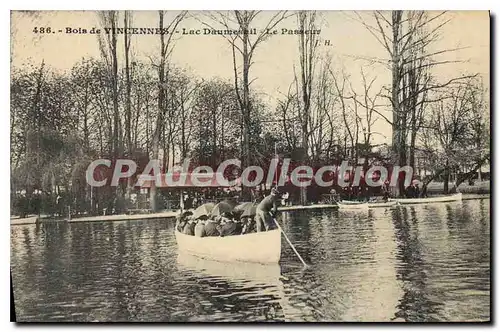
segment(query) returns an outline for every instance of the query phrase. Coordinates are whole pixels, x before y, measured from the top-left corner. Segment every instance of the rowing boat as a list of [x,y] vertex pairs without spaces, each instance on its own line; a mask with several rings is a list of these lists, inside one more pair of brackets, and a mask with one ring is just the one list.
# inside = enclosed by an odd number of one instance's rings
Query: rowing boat
[[379,202],[368,202],[368,204],[369,208],[373,208],[388,207],[392,207],[397,205],[399,203],[396,201],[391,201],[383,202],[385,201],[381,201]]
[[230,261],[251,262],[264,264],[279,263],[281,252],[281,235],[280,230],[274,230],[262,232],[222,237],[199,237],[183,234],[175,230],[175,236],[179,250],[200,257],[220,261]]
[[337,202],[339,209],[346,210],[365,210],[369,209],[369,204],[365,202],[341,201],[343,202]]
[[315,204],[311,205],[307,205],[283,206],[278,207],[278,211],[282,212],[291,211],[301,210],[318,209],[325,209],[338,208],[338,204]]
[[39,216],[30,216],[32,217],[22,218],[11,218],[10,223],[11,221],[11,225],[22,225],[31,224],[35,224],[39,222],[38,217]]
[[[386,201],[388,202],[380,201],[375,201],[369,202],[371,201],[367,202],[366,201],[366,205],[367,203],[369,208],[392,207],[397,205],[397,201]],[[359,206],[360,205],[365,204],[365,202],[350,201],[344,200],[339,204],[341,204],[346,205],[345,209],[349,207],[346,206]],[[366,207],[364,206],[359,207],[365,209]]]
[[439,196],[420,198],[404,198],[396,199],[396,201],[400,204],[414,204],[431,203],[446,202],[461,201],[462,199],[462,193],[455,193],[457,194],[443,196]]

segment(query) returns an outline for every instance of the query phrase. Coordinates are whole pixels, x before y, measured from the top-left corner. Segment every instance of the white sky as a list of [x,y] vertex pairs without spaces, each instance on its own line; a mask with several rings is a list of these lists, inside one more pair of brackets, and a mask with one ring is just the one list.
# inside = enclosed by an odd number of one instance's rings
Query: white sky
[[[52,67],[62,70],[67,70],[84,57],[100,57],[96,34],[64,34],[66,27],[91,29],[100,26],[96,11],[47,11],[26,13],[13,12],[11,16],[11,63],[13,67],[21,66],[27,62],[39,63],[43,60]],[[391,78],[388,69],[380,65],[369,65],[366,61],[353,59],[356,57],[368,57],[387,58],[385,51],[370,33],[356,20],[354,12],[326,11],[321,13],[321,40],[330,40],[332,46],[322,46],[322,52],[330,52],[334,57],[333,65],[337,69],[345,68],[350,75],[355,88],[361,88],[360,70],[362,66],[369,77],[377,76],[377,85],[387,84]],[[468,62],[441,66],[435,72],[436,77],[444,80],[464,72],[481,74],[487,87],[489,82],[489,12],[458,11],[445,14],[453,20],[443,29],[442,39],[434,46],[438,49],[462,47],[466,48],[447,55],[448,59],[466,60]],[[268,100],[270,104],[274,105],[281,92],[286,92],[293,79],[293,66],[298,64],[298,51],[297,36],[277,35],[268,40],[257,49],[250,75],[255,80],[253,84]],[[231,53],[228,44],[221,36],[184,36],[177,40],[172,60],[176,65],[190,69],[192,73],[204,78],[219,77],[231,79],[233,74]],[[132,46],[137,58],[146,60],[158,52],[159,39],[157,35],[132,35]],[[158,27],[158,13],[154,11],[134,11],[133,16],[133,27]],[[202,12],[190,12],[191,17],[183,21],[179,28],[200,29],[204,27],[199,20],[207,20]],[[390,138],[390,126],[381,118],[374,127],[372,131],[381,132]],[[33,33],[33,27],[50,27],[54,30],[62,29],[64,33],[40,34]],[[293,29],[297,26],[294,16],[279,24],[279,28]],[[273,13],[265,12],[256,23],[256,28],[263,28],[265,20]],[[374,135],[373,143],[389,142],[381,135]],[[360,13],[369,20],[369,11]]]

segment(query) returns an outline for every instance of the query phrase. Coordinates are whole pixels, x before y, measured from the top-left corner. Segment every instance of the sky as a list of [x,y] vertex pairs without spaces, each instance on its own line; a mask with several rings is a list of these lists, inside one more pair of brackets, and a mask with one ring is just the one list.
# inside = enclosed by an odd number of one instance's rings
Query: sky
[[[43,59],[47,65],[60,70],[67,70],[83,58],[100,57],[96,34],[84,34],[66,33],[66,28],[91,30],[101,27],[96,11],[49,11],[19,12],[13,11],[11,15],[11,67],[20,67],[29,62],[40,63]],[[359,21],[356,12],[325,11],[320,13],[320,53],[332,55],[333,65],[336,71],[344,70],[350,75],[355,89],[362,89],[360,71],[362,67],[368,78],[376,77],[374,89],[390,82],[390,72],[386,66],[369,62],[359,58],[387,59],[386,51]],[[445,80],[463,73],[479,73],[488,88],[490,67],[489,50],[490,45],[489,15],[488,11],[454,11],[445,13],[443,20],[451,19],[444,27],[440,38],[434,46],[436,50],[459,48],[461,49],[446,55],[446,60],[459,60],[462,62],[436,67],[434,75],[439,79]],[[272,106],[286,92],[293,79],[294,66],[298,69],[298,37],[294,35],[280,35],[281,29],[295,29],[297,24],[294,15],[277,25],[279,34],[271,37],[257,48],[250,74],[253,88]],[[220,77],[233,80],[232,56],[228,42],[219,36],[203,35],[186,35],[177,38],[172,60],[178,66],[189,69],[191,73],[204,78]],[[159,39],[158,35],[132,35],[133,52],[137,58],[147,61],[158,53]],[[154,11],[134,11],[132,27],[150,28],[158,26],[158,13]],[[207,12],[189,12],[188,17],[180,24],[179,29],[204,29],[203,21],[208,23]],[[385,120],[379,119],[372,130],[382,134],[373,136],[373,143],[389,143],[390,127]],[[262,12],[255,24],[255,28],[262,29],[273,12]],[[33,32],[35,27],[49,27],[56,33],[42,34]],[[372,12],[357,12],[368,23],[372,22]],[[165,21],[177,13],[169,11]],[[386,109],[386,113],[390,119],[390,110]],[[324,45],[327,39],[330,45]]]

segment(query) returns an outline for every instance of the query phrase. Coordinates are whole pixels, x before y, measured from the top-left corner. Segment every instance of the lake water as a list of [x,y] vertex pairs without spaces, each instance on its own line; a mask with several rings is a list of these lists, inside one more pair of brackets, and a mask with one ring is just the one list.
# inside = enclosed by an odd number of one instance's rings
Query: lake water
[[329,210],[285,213],[281,217],[281,225],[310,267],[305,270],[283,238],[280,265],[226,264],[178,254],[173,233],[173,219],[158,220],[67,224],[62,222],[11,227],[11,264],[17,321],[350,321],[486,321],[490,319],[490,199],[480,199],[446,204],[442,203],[346,212]]

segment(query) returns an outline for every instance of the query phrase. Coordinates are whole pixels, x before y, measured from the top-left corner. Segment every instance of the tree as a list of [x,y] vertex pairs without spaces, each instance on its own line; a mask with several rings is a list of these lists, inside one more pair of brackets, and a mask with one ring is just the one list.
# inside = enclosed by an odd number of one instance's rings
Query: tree
[[[481,168],[485,160],[485,156],[489,158],[490,148],[490,121],[489,108],[484,97],[486,91],[483,85],[482,81],[478,81],[470,86],[471,91],[469,96],[472,110],[473,110],[470,122],[471,130],[471,144],[474,145],[477,152],[476,164],[478,173],[478,180],[482,181]],[[456,187],[460,184],[457,179]],[[467,178],[465,176],[463,180],[464,182]]]
[[203,83],[202,81],[190,75],[184,73],[179,75],[178,80],[179,81],[178,88],[173,91],[172,96],[179,108],[178,112],[179,116],[178,127],[180,132],[177,136],[174,143],[177,143],[180,153],[180,160],[182,161],[189,156],[190,150],[192,145],[191,143],[197,115],[195,112],[195,105],[199,89],[200,89]]
[[[392,76],[391,85],[385,97],[390,101],[392,120],[380,113],[383,117],[392,127],[392,160],[393,164],[405,165],[414,163],[415,142],[422,123],[422,119],[426,104],[434,102],[427,97],[431,91],[438,91],[455,82],[475,76],[455,77],[439,82],[432,79],[432,70],[439,66],[457,62],[457,60],[442,59],[442,57],[458,49],[442,49],[435,51],[428,51],[439,38],[443,28],[450,20],[445,18],[446,12],[431,14],[425,11],[392,11],[389,15],[376,10],[373,15],[374,24],[369,24],[358,15],[359,20],[384,48],[389,56],[388,62],[384,59],[371,59],[372,61],[381,63],[385,65],[389,62],[389,68]],[[409,152],[407,141],[410,133],[410,148]],[[397,193],[403,189],[401,182]]]
[[360,134],[360,119],[358,113],[357,103],[352,103],[354,97],[348,92],[349,78],[345,72],[342,72],[341,78],[338,78],[337,75],[330,71],[333,78],[334,87],[339,100],[342,118],[345,130],[347,134],[345,138],[345,143],[349,138],[349,157],[353,162],[357,162],[358,156],[358,152],[357,148]]
[[[242,166],[245,167],[252,164],[252,156],[250,152],[250,139],[251,119],[253,114],[252,109],[250,91],[250,70],[256,50],[262,43],[269,39],[271,35],[266,32],[273,29],[282,21],[287,17],[286,11],[281,11],[273,14],[260,31],[256,33],[254,38],[251,37],[251,32],[252,26],[256,20],[263,13],[260,11],[242,11],[236,10],[232,12],[220,12],[208,15],[211,22],[204,22],[202,23],[212,29],[215,24],[226,30],[238,31],[238,33],[231,35],[221,34],[222,37],[230,44],[233,58],[234,84],[237,98],[242,116],[242,145],[241,154]],[[249,188],[242,188],[244,197],[250,197]],[[238,57],[242,66],[241,70],[238,69]]]
[[195,133],[196,137],[194,151],[195,160],[200,164],[209,165],[214,169],[225,159],[229,158],[236,158],[238,154],[241,132],[240,128],[241,114],[238,110],[238,104],[235,93],[234,86],[228,82],[218,79],[214,79],[202,83],[196,92],[194,104],[194,108],[198,116],[195,127]]
[[474,79],[468,79],[467,81],[455,84],[439,95],[440,101],[432,104],[432,110],[427,119],[423,136],[423,144],[428,158],[433,164],[436,173],[424,180],[424,187],[437,176],[443,174],[444,184],[444,192],[448,194],[450,175],[451,171],[459,171],[464,168],[468,168],[461,176],[457,176],[455,183],[456,188],[464,181],[474,175],[484,162],[489,160],[489,154],[483,153],[487,148],[487,139],[484,139],[485,132],[480,133],[483,138],[478,140],[477,131],[476,112],[484,114],[485,105],[482,101],[482,94],[481,85]]
[[[315,62],[316,62],[317,36],[314,34],[304,34],[299,34],[299,50],[300,76],[302,103],[301,111],[299,117],[301,123],[302,135],[302,144],[303,162],[308,162],[310,127],[309,123],[311,108],[311,103]],[[298,29],[303,31],[316,29],[316,11],[299,11],[297,15]],[[306,204],[307,200],[307,192],[306,187],[301,187],[301,193],[300,198],[301,204]]]
[[285,148],[286,151],[294,151],[298,149],[300,141],[300,124],[298,120],[298,114],[299,108],[297,98],[297,93],[292,90],[292,88],[296,82],[296,78],[290,85],[286,94],[282,98],[278,100],[278,104],[276,110],[276,117],[280,124],[280,132],[282,132],[285,138],[286,143]]
[[[131,44],[131,39],[128,33],[124,33],[124,44],[125,66],[125,88],[126,86],[125,95],[125,133],[127,154],[131,159],[133,154],[134,150],[132,139],[132,129],[131,125],[132,117],[131,92],[132,87],[131,80],[131,75],[130,60],[131,54],[130,50]],[[124,28],[126,32],[131,25],[132,14],[128,11],[124,11]],[[129,177],[127,184],[126,196],[129,200],[133,186],[132,177]]]
[[[169,73],[167,67],[168,63],[168,59],[174,47],[174,43],[173,34],[169,34],[167,38],[165,38],[165,34],[160,34],[160,52],[159,64],[155,65],[158,75],[158,114],[151,144],[152,148],[152,158],[156,160],[159,158],[159,153],[161,136],[164,129],[164,125],[167,108],[167,98],[166,93],[168,85],[168,77]],[[166,29],[173,32],[186,15],[185,11],[179,13],[172,19],[168,25],[164,25],[165,12],[160,10],[159,13],[159,29],[161,30]],[[150,209],[157,212],[158,207],[157,205],[156,190],[155,184],[152,184],[150,191]]]
[[113,125],[112,148],[114,158],[117,159],[121,153],[120,127],[121,127],[119,111],[118,75],[117,42],[117,37],[116,30],[118,23],[118,13],[115,11],[104,11],[99,13],[102,26],[111,28],[110,33],[106,34],[106,38],[102,37],[102,33],[98,35],[99,46],[103,59],[104,59],[108,69],[108,81],[111,88],[113,112]]

